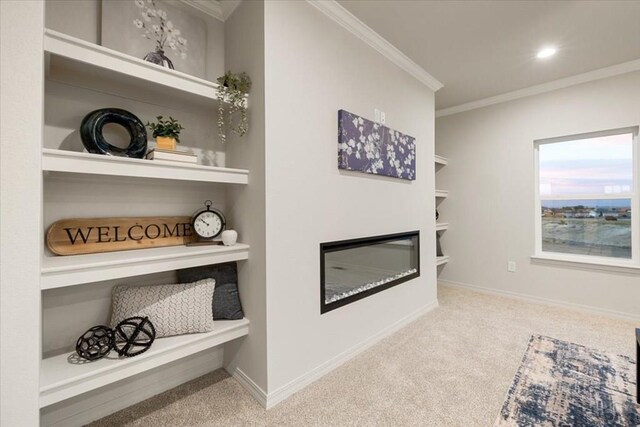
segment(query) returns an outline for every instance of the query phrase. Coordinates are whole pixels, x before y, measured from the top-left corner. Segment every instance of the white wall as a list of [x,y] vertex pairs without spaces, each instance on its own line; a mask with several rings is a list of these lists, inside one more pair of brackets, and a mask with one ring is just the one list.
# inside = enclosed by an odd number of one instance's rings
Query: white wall
[[251,321],[249,336],[225,346],[225,365],[230,372],[238,376],[237,368],[242,378],[249,378],[257,388],[255,395],[259,400],[263,399],[267,386],[267,319],[265,266],[267,249],[265,223],[265,139],[264,24],[264,4],[257,1],[243,1],[225,23],[225,66],[235,72],[247,72],[252,80],[249,107],[249,131],[242,139],[231,135],[226,144],[227,163],[235,167],[250,169],[249,185],[232,188],[227,197],[228,221],[239,233],[239,240],[251,245],[249,260],[238,264],[239,290],[245,316]]
[[[566,88],[552,92],[440,118],[436,122],[436,152],[450,159],[449,164],[437,173],[438,187],[451,191],[449,197],[440,204],[441,222],[450,222],[450,229],[443,234],[442,245],[445,253],[452,256],[439,278],[448,281],[593,307],[601,310],[640,317],[640,275],[534,264],[529,260],[534,251],[534,140],[632,126],[640,125],[640,71],[619,76]],[[507,260],[517,261],[517,273],[507,273]]]
[[[266,172],[267,275],[268,391],[270,396],[280,394],[291,381],[298,380],[414,312],[436,303],[434,208],[434,171],[433,156],[434,96],[432,91],[305,1],[265,2]],[[329,241],[415,230],[421,230],[421,277],[410,281],[326,314],[320,315],[319,243]],[[417,142],[417,180],[412,182],[351,172],[340,172],[337,167],[337,113],[340,108],[373,119],[374,107],[386,111],[387,126],[415,137]]]
[[40,315],[40,263],[39,256],[42,240],[40,229],[42,188],[41,159],[43,84],[42,34],[31,29],[41,29],[44,21],[44,8],[41,2],[0,1],[0,38],[2,45],[0,52],[0,137],[0,238],[0,426],[37,426],[39,413]]

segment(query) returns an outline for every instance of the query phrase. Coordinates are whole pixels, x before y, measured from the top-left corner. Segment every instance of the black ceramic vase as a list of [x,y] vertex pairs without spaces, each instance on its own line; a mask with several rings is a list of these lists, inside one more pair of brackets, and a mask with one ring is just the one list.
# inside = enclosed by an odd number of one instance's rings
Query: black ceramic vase
[[[145,127],[138,117],[128,111],[116,108],[104,108],[89,113],[83,120],[80,129],[81,138],[84,146],[89,153],[130,157],[135,158],[143,158],[147,150],[147,135]],[[102,133],[104,126],[109,123],[113,123],[118,124],[125,128],[129,134],[130,138],[130,144],[125,148],[121,148],[110,144],[104,137]]]
[[156,51],[150,52],[143,58],[146,61],[162,66],[167,68],[174,69],[174,66],[172,62],[164,53],[163,49],[157,49]]

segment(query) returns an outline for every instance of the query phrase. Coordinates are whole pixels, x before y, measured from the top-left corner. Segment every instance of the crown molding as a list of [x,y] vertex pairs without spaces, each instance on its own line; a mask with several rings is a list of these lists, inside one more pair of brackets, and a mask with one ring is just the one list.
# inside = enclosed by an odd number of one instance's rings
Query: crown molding
[[216,0],[179,0],[183,3],[223,22],[232,14],[240,3],[242,0],[228,0],[224,1]]
[[334,0],[307,0],[307,2],[319,10],[338,24],[346,29],[404,70],[435,92],[444,86],[436,79],[397,48],[352,14]]
[[640,59],[608,67],[541,84],[491,97],[442,109],[436,111],[435,117],[438,118],[460,113],[497,104],[544,93],[580,84],[624,74],[631,72],[640,70]]
[[242,0],[227,0],[223,2],[221,2],[221,4],[223,16],[223,20],[226,21],[236,9],[238,7]]
[[179,0],[183,3],[219,20],[224,21],[222,7],[219,0]]

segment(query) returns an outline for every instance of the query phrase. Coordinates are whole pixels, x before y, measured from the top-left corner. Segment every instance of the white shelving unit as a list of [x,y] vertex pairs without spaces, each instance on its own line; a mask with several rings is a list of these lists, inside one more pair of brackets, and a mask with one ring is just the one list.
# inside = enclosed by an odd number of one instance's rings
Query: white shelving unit
[[143,89],[161,90],[169,97],[181,94],[192,100],[211,102],[217,99],[218,84],[177,71],[162,67],[132,56],[49,29],[45,29],[44,38],[45,57],[49,65],[52,63],[68,72],[80,75],[89,75],[92,80],[108,79],[129,87],[133,86]]
[[[44,55],[47,79],[94,91],[98,95],[115,96],[133,102],[147,102],[135,96],[180,102],[190,108],[214,108],[217,104],[218,84],[170,69],[49,29],[44,29]],[[177,336],[157,339],[148,351],[136,357],[119,359],[113,352],[107,357],[94,362],[78,361],[73,352],[46,358],[41,361],[40,389],[40,408],[45,407],[99,388],[239,338],[249,334],[249,319],[232,321],[215,321],[213,332]],[[41,294],[45,299],[46,291],[58,288],[70,288],[60,292],[84,294],[80,285],[205,265],[249,259],[249,244],[237,244],[233,246],[179,246],[71,256],[43,256],[41,262]],[[101,184],[110,185],[110,177],[124,177],[145,180],[168,180],[240,185],[248,184],[249,170],[216,167],[192,164],[97,155],[89,153],[42,148],[42,169],[44,180],[55,174],[57,182],[78,174],[102,176]],[[61,199],[58,185],[57,199],[44,197],[44,209],[57,209],[66,201]],[[125,203],[133,198],[116,199],[107,203]],[[66,322],[69,316],[56,318],[56,322]],[[90,304],[103,304],[101,299],[92,299]],[[61,141],[56,140],[46,146],[58,146]],[[158,205],[162,206],[162,193],[158,193]],[[74,101],[87,103],[86,99],[74,97]],[[45,108],[55,109],[58,105],[50,106],[45,100]],[[164,182],[153,189],[162,189]],[[113,179],[114,185],[120,185],[117,179]],[[155,200],[155,193],[151,193],[150,199]],[[80,217],[84,211],[78,206]],[[51,102],[60,102],[53,96]],[[191,212],[192,206],[184,207]]]
[[42,171],[115,176],[164,179],[218,183],[239,184],[248,184],[249,170],[216,167],[194,164],[110,156],[43,148]]
[[435,163],[439,165],[446,166],[448,163],[448,159],[438,155],[434,155]]
[[438,266],[446,264],[449,260],[449,256],[439,256],[441,257],[436,257],[436,266]]
[[148,351],[138,356],[131,358],[120,358],[108,356],[95,362],[75,363],[75,353],[69,353],[42,360],[41,368],[40,406],[44,407],[129,377],[238,338],[247,335],[249,331],[249,321],[245,319],[233,321],[226,320],[214,322],[214,331],[207,333],[193,334],[162,338],[157,339]]
[[436,223],[436,231],[443,231],[448,229],[449,224],[447,223]]
[[[448,165],[449,161],[447,158],[438,155],[434,155],[434,159],[436,166],[436,173],[440,166],[441,167]],[[448,197],[449,193],[447,190],[442,190],[436,189],[434,195],[436,199],[444,199]],[[449,224],[447,223],[436,223],[436,234],[448,230]],[[437,256],[436,259],[436,266],[440,266],[446,264],[449,260],[449,256]]]
[[237,244],[233,246],[178,246],[80,255],[43,257],[41,271],[41,286],[42,290],[78,285],[93,282],[134,276],[197,266],[249,259],[249,246],[245,244]]

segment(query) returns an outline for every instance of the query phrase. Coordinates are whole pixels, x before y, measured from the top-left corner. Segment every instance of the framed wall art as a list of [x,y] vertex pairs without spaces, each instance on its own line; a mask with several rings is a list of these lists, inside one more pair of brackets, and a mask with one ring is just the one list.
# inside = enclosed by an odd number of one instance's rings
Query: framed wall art
[[416,180],[416,149],[415,138],[389,128],[385,126],[344,110],[339,110],[338,117],[338,167],[342,169],[409,180]]
[[205,78],[206,33],[206,25],[203,20],[161,0],[103,0],[102,5],[102,45],[161,66],[183,72],[201,78]]

